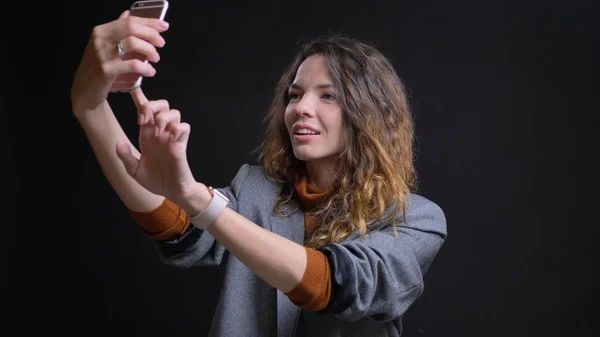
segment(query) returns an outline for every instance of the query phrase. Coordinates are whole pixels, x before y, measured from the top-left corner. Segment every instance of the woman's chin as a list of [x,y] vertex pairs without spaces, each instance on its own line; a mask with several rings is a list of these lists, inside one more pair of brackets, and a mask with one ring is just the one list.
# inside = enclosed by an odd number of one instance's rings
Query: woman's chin
[[297,159],[303,161],[309,161],[314,160],[319,158],[309,151],[307,151],[304,149],[294,149],[294,154]]
[[323,163],[328,162],[335,160],[332,155],[327,155],[319,154],[314,152],[304,151],[295,150],[294,153],[295,156],[298,160],[306,162],[320,163],[323,162]]

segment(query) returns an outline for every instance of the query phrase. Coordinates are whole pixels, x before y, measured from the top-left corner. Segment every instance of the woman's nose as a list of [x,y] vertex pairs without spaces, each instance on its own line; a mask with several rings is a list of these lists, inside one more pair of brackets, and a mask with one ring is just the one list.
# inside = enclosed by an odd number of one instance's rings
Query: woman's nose
[[311,96],[312,95],[305,94],[296,105],[295,113],[300,116],[314,116],[316,107],[314,100]]

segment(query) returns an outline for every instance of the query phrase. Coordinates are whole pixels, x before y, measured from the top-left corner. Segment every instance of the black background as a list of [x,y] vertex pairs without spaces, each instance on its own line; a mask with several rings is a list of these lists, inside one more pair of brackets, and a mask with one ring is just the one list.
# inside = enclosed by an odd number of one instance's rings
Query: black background
[[[427,275],[425,292],[405,316],[405,336],[590,336],[598,334],[592,312],[598,300],[597,236],[595,173],[598,76],[600,22],[597,1],[409,1],[281,2],[233,3],[172,0],[166,19],[171,23],[155,76],[142,84],[149,99],[166,98],[193,127],[188,156],[197,179],[215,186],[227,185],[241,164],[256,162],[252,152],[261,137],[262,118],[271,100],[275,83],[301,42],[326,32],[338,32],[371,41],[392,60],[409,90],[417,124],[417,162],[422,194],[440,205],[447,215],[449,237]],[[36,331],[82,336],[125,334],[140,336],[202,336],[207,333],[218,294],[220,270],[215,268],[181,270],[160,264],[150,241],[142,235],[103,176],[85,136],[70,111],[70,83],[93,26],[116,18],[131,2],[121,1],[105,2],[15,3],[17,9],[5,10],[4,21],[2,119],[2,170],[6,231],[2,237],[2,284],[7,312],[2,318],[21,335]],[[127,95],[112,95],[109,99],[126,132],[135,140],[137,136],[134,105]]]

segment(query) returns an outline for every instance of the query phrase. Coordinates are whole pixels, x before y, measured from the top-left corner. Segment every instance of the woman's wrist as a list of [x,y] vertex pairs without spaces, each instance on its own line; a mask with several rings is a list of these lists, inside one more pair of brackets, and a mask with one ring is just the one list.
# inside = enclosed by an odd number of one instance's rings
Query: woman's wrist
[[173,200],[192,217],[196,216],[198,214],[204,210],[211,200],[212,196],[208,190],[207,186],[201,183],[196,182],[183,194],[179,200]]

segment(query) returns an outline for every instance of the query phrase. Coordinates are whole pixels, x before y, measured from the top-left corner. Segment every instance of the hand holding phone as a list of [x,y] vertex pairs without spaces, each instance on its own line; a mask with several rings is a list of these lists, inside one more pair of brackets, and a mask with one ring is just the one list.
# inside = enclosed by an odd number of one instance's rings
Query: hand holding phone
[[[115,20],[97,25],[93,29],[74,76],[71,88],[71,101],[73,113],[79,118],[101,109],[110,92],[128,92],[141,85],[141,77],[152,77],[157,73],[151,63],[158,61],[159,56],[157,48],[161,48],[165,45],[165,41],[161,34],[168,30],[168,24],[163,20],[168,5],[166,1],[140,1],[131,6],[134,10],[129,9],[125,11]],[[119,53],[119,44],[125,49],[123,53]]]
[[[132,4],[129,15],[146,18],[152,18],[164,20],[169,4],[167,0],[145,0],[143,1],[137,1]],[[144,54],[136,52],[128,51],[134,49],[133,44],[137,44],[137,48],[151,47],[149,43],[136,38],[130,39],[126,38],[118,41],[118,48],[122,60],[138,59],[145,62],[149,62]],[[141,86],[142,78],[140,74],[124,74],[117,77],[114,81],[110,89],[111,92],[131,92],[132,90]],[[150,60],[154,62],[159,60]]]

